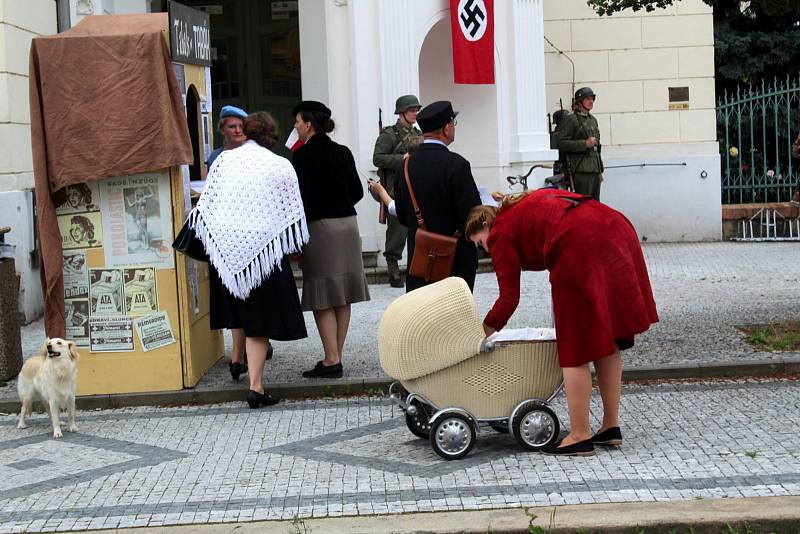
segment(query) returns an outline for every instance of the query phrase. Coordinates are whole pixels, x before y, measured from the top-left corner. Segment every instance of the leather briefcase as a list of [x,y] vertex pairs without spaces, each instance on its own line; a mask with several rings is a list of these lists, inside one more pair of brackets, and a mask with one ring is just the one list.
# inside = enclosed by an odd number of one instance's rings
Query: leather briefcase
[[418,225],[415,237],[415,249],[408,270],[409,275],[422,279],[428,283],[437,282],[451,275],[458,240],[459,232],[452,236],[441,234],[427,230],[410,181],[408,171],[409,157],[407,157],[404,164],[404,170],[405,180],[409,191]]

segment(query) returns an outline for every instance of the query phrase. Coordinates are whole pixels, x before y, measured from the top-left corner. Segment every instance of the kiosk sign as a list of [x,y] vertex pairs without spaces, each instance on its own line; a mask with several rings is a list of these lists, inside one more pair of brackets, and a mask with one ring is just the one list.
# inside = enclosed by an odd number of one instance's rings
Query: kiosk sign
[[210,66],[211,62],[210,31],[209,13],[187,7],[177,2],[170,1],[168,5],[170,36],[170,50],[173,61],[177,62]]

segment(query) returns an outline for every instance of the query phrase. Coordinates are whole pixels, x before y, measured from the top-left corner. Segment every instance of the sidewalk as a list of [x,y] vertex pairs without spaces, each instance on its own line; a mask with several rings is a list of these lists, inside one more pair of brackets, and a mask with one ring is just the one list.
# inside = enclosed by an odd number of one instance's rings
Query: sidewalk
[[[627,378],[648,379],[677,377],[764,374],[800,372],[800,353],[761,353],[746,343],[734,325],[792,319],[800,321],[800,247],[795,243],[756,243],[712,242],[684,244],[647,244],[643,246],[661,321],[637,339],[637,346],[622,354]],[[380,367],[377,356],[377,325],[386,306],[404,291],[384,285],[370,285],[372,301],[353,305],[353,314],[345,351],[345,378],[338,380],[322,381],[302,378],[301,373],[321,358],[322,348],[311,314],[305,314],[310,338],[295,342],[275,342],[275,358],[268,363],[265,373],[267,387],[284,396],[295,397],[336,392],[357,393],[375,387],[384,387],[388,379]],[[192,390],[156,395],[103,397],[83,400],[83,407],[106,407],[128,405],[220,402],[243,398],[247,382],[246,376],[233,383],[227,370],[227,359],[221,359]],[[508,327],[549,326],[551,321],[548,274],[528,272],[522,275],[522,300]],[[497,283],[493,273],[477,275],[475,297],[481,315],[486,313],[497,297]],[[23,328],[23,348],[26,356],[35,353],[44,337],[43,323],[39,321]],[[14,411],[17,405],[16,386],[13,380],[0,389],[0,411]],[[226,338],[226,354],[230,355],[230,340]]]
[[[15,415],[0,416],[0,532],[30,532],[195,525],[177,532],[226,532],[241,528],[266,532],[453,532],[465,521],[441,524],[450,516],[423,512],[474,512],[467,532],[525,532],[524,507],[536,507],[537,524],[547,529],[555,506],[554,526],[568,533],[583,524],[586,532],[622,524],[632,532],[635,525],[690,526],[697,532],[710,521],[723,533],[726,523],[748,521],[772,531],[796,532],[800,507],[800,382],[787,379],[740,379],[723,381],[624,385],[621,409],[624,446],[584,458],[560,458],[522,451],[511,436],[483,428],[469,456],[449,463],[435,454],[427,440],[416,439],[406,428],[401,412],[383,397],[288,401],[273,407],[250,411],[243,403],[167,408],[147,407],[78,412],[79,432],[54,441],[45,414],[34,414],[27,430],[17,430]],[[561,421],[567,423],[563,394],[552,405]],[[596,429],[600,401],[595,393],[592,409]],[[246,526],[232,524],[266,520],[286,522]],[[772,497],[759,506],[758,497]],[[512,523],[491,519],[506,516]]]

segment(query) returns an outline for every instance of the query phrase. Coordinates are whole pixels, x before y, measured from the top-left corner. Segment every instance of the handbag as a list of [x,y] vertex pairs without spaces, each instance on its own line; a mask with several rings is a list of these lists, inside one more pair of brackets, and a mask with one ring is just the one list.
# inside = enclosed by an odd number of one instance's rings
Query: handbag
[[427,283],[437,282],[451,275],[460,230],[453,237],[427,230],[412,187],[408,171],[410,156],[404,162],[404,171],[405,179],[412,202],[418,225],[415,237],[415,247],[408,271],[409,275],[422,279]]
[[184,254],[192,259],[203,262],[209,262],[209,258],[202,242],[196,235],[194,228],[189,223],[188,217],[182,228],[176,237],[172,245],[173,249]]

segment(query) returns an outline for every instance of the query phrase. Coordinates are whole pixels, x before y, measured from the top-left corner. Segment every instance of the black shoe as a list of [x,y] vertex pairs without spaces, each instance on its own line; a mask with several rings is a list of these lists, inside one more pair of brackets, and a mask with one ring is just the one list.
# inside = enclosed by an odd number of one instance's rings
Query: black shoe
[[403,281],[401,276],[397,275],[395,276],[390,276],[389,279],[389,285],[394,288],[403,288],[405,287],[405,283]]
[[330,366],[325,366],[322,361],[319,361],[313,369],[302,373],[302,377],[313,378],[319,377],[322,378],[341,378],[343,375],[343,368],[341,363]]
[[229,370],[233,380],[238,382],[240,375],[248,372],[248,367],[246,361],[242,362],[229,362]]
[[592,442],[592,438],[575,443],[560,448],[561,440],[547,447],[543,448],[541,452],[548,455],[563,456],[593,456],[595,453],[594,447]]
[[619,446],[623,443],[621,432],[619,427],[610,427],[604,431],[594,435],[591,439],[594,445],[609,446]]
[[262,394],[257,392],[253,390],[248,390],[246,397],[246,401],[251,409],[255,409],[264,406],[269,406],[277,404],[281,400],[266,394]]

